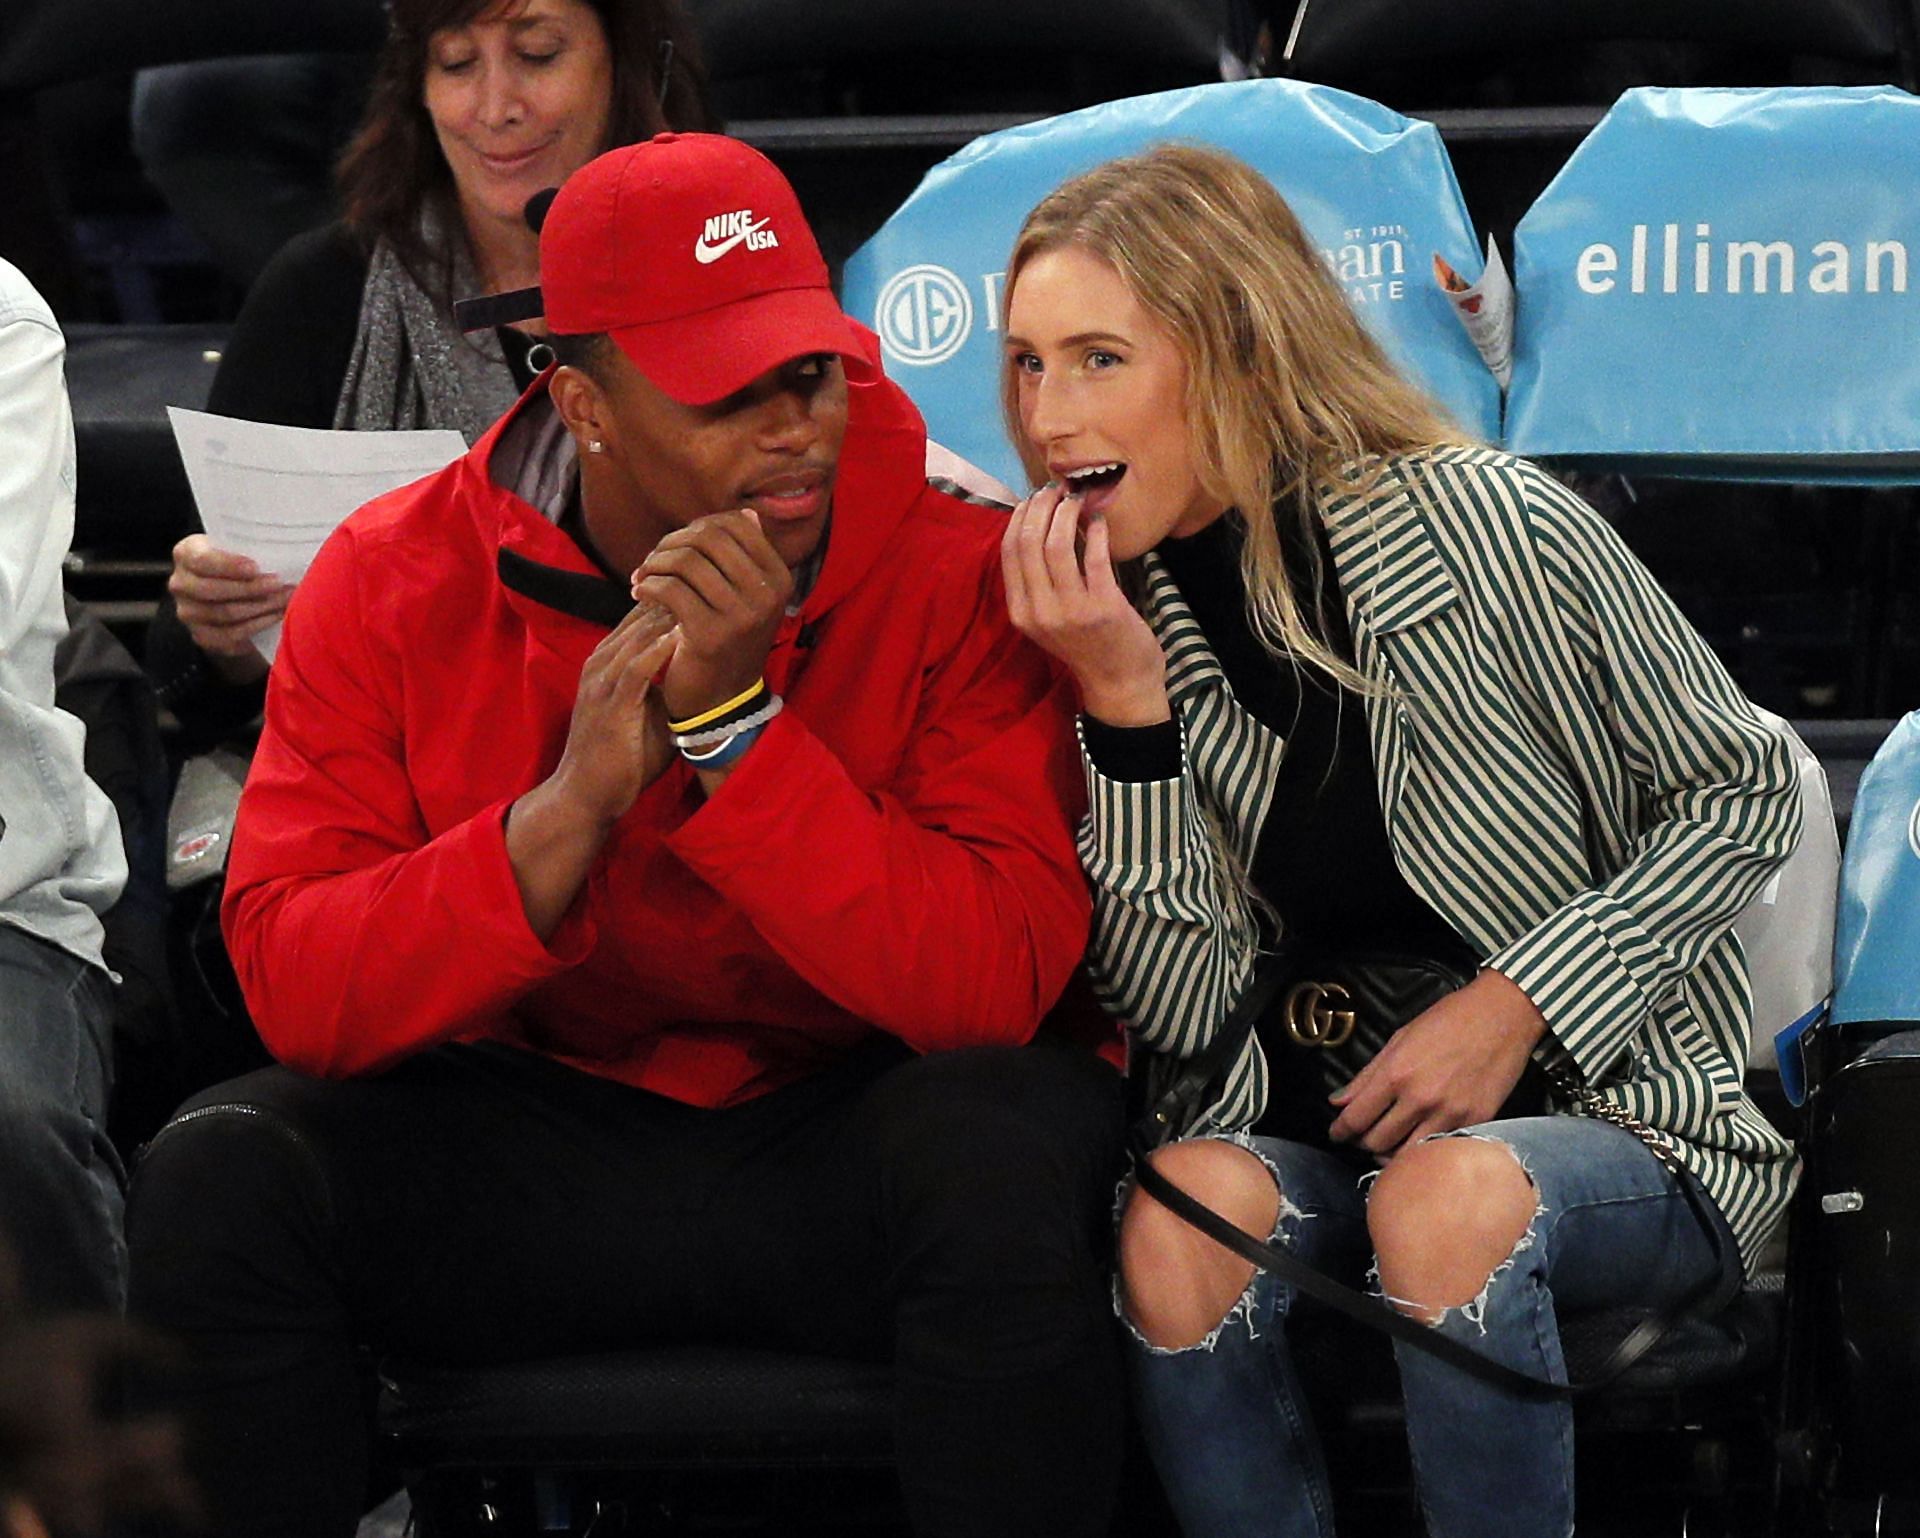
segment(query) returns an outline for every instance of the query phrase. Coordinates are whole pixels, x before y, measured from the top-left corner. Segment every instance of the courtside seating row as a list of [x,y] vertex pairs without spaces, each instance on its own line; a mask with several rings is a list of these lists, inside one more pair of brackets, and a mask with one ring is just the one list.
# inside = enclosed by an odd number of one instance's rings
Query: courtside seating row
[[[683,1354],[656,1352],[475,1373],[388,1364],[383,1415],[391,1447],[401,1462],[481,1494],[434,1517],[443,1532],[490,1506],[488,1470],[586,1470],[871,1462],[886,1459],[889,1384],[884,1370],[760,1354],[704,1351]],[[208,329],[128,335],[124,327],[92,332],[75,329],[70,370],[82,447],[81,574],[102,584],[151,578],[171,541],[192,526],[190,511],[160,406],[202,402],[220,335]],[[1778,1315],[1761,1290],[1724,1320],[1688,1327],[1610,1397],[1617,1414],[1661,1424],[1700,1424],[1700,1398],[1736,1386],[1716,1402],[1749,1417],[1756,1407],[1753,1368],[1771,1358]],[[1597,1360],[1621,1321],[1599,1319],[1569,1324],[1569,1357]],[[1873,724],[1838,724],[1805,732],[1816,748],[1857,749],[1875,734]],[[120,551],[136,557],[123,571],[114,560]]]
[[[557,1524],[601,1522],[617,1533],[634,1510],[688,1474],[880,1468],[890,1460],[891,1380],[885,1367],[748,1349],[676,1347],[480,1368],[388,1361],[381,1369],[380,1425],[387,1455],[409,1474],[416,1520],[428,1538],[450,1538],[543,1513]],[[1716,1317],[1685,1319],[1622,1377],[1576,1407],[1583,1448],[1601,1468],[1630,1458],[1636,1471],[1631,1511],[1663,1508],[1695,1534],[1758,1532],[1770,1509],[1782,1335],[1787,1323],[1784,1243],[1770,1264]],[[1383,1339],[1307,1307],[1296,1344],[1312,1381],[1339,1386],[1317,1407],[1343,1503],[1343,1530],[1361,1535],[1407,1531],[1413,1522],[1394,1372]],[[1645,1314],[1630,1307],[1561,1318],[1562,1350],[1575,1379],[1592,1378]],[[1143,1537],[1171,1530],[1141,1469],[1135,1466],[1116,1533]],[[1796,1125],[1771,1067],[1757,1067],[1748,1077],[1757,1095],[1788,1131]],[[1823,815],[1822,797],[1810,790],[1809,817]]]
[[[651,1351],[481,1371],[389,1362],[384,1373],[382,1423],[396,1461],[419,1472],[416,1510],[429,1528],[450,1532],[531,1478],[539,1489],[585,1492],[610,1469],[668,1471],[696,1462],[710,1465],[860,1461],[885,1457],[887,1378],[884,1370],[781,1356]],[[1719,1318],[1688,1321],[1610,1390],[1580,1408],[1586,1437],[1643,1434],[1689,1450],[1693,1491],[1705,1507],[1687,1518],[1696,1533],[1712,1518],[1732,1524],[1741,1499],[1770,1486],[1774,1400],[1784,1308],[1782,1276],[1774,1271],[1746,1290]],[[1639,1317],[1631,1310],[1564,1320],[1563,1339],[1576,1373],[1601,1362]],[[1338,1407],[1346,1446],[1393,1426],[1391,1381],[1360,1382]],[[1870,752],[1884,725],[1852,723],[1813,728],[1815,750]],[[1352,1382],[1350,1339],[1331,1348]],[[732,1405],[733,1393],[749,1382],[749,1406]],[[1760,1467],[1736,1471],[1738,1459],[1757,1456]],[[930,409],[937,433],[949,437],[941,417]],[[924,331],[912,339],[928,345],[938,339]]]

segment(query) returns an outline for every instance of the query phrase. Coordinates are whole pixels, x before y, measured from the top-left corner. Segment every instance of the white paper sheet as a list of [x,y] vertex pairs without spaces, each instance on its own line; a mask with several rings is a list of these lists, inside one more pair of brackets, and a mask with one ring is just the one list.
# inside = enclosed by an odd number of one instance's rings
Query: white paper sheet
[[1433,257],[1434,277],[1503,392],[1507,390],[1511,382],[1514,317],[1514,291],[1498,247],[1488,235],[1484,271],[1478,280],[1470,285],[1436,252]]
[[[466,452],[464,439],[455,430],[334,431],[255,423],[170,406],[168,413],[204,529],[217,547],[251,557],[261,569],[291,584],[300,581],[324,540],[353,511],[375,497],[436,471]],[[277,624],[254,639],[259,650],[271,663],[281,631]]]

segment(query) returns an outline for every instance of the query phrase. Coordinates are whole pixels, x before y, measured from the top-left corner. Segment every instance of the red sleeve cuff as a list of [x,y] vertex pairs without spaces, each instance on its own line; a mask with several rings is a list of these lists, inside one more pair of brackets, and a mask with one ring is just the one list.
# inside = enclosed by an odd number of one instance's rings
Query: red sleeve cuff
[[497,915],[495,940],[507,947],[502,959],[518,975],[539,980],[582,963],[597,943],[597,926],[587,914],[586,884],[551,936],[544,944],[527,923],[524,905],[506,846],[506,822],[514,801],[503,800],[470,821],[474,841],[470,856],[476,883],[472,901],[477,911]]

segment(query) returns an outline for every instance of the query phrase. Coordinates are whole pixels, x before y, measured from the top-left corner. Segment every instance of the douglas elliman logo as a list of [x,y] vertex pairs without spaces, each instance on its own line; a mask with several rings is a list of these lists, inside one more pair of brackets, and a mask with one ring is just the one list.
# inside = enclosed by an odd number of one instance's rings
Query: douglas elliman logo
[[1907,293],[1909,281],[1908,247],[1900,239],[1866,240],[1852,245],[1832,238],[1811,242],[1802,250],[1787,240],[1715,240],[1711,224],[1691,221],[1633,225],[1623,248],[1603,241],[1586,245],[1575,262],[1575,276],[1580,291],[1586,295],[1629,294],[1792,294],[1799,290],[1818,295]]
[[919,366],[941,363],[960,352],[973,327],[973,306],[970,291],[957,275],[943,266],[925,263],[908,267],[893,277],[882,290],[876,306],[876,328],[890,352],[903,363]]

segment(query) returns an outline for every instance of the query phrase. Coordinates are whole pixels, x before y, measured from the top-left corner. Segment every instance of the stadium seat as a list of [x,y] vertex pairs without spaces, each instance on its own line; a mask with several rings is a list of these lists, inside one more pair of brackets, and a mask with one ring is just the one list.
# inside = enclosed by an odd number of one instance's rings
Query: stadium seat
[[[382,1364],[377,1422],[384,1460],[406,1474],[421,1538],[528,1529],[535,1509],[566,1512],[569,1525],[536,1530],[582,1534],[613,1491],[630,1501],[689,1476],[724,1481],[755,1472],[881,1468],[891,1463],[891,1378],[885,1367],[742,1348],[675,1347],[484,1368],[453,1368],[399,1361]],[[1676,1498],[1700,1510],[1729,1496],[1711,1477],[1736,1443],[1765,1446],[1783,1299],[1775,1274],[1750,1285],[1723,1315],[1684,1321],[1616,1383],[1578,1408],[1583,1436],[1594,1438],[1656,1433],[1675,1441]],[[1380,1337],[1356,1340],[1352,1327],[1333,1319],[1302,1348],[1347,1388],[1333,1408],[1350,1448],[1390,1445],[1382,1462],[1404,1464],[1392,1370]],[[1574,1317],[1563,1326],[1563,1347],[1575,1375],[1591,1375],[1643,1315],[1619,1310]],[[1354,1533],[1393,1532],[1407,1500],[1404,1484],[1382,1495],[1356,1491]]]
[[1497,438],[1501,400],[1495,379],[1429,276],[1435,252],[1464,272],[1477,274],[1483,257],[1441,141],[1432,128],[1338,91],[1291,81],[1254,80],[1213,84],[1119,101],[987,135],[935,170],[847,264],[842,302],[880,335],[890,369],[913,397],[936,437],[1011,485],[1024,476],[996,412],[990,409],[1003,359],[999,328],[1003,268],[1025,212],[1067,177],[1114,156],[1133,154],[1169,138],[1210,144],[1243,158],[1287,195],[1312,241],[1346,269],[1345,282],[1377,340],[1471,433]]
[[380,0],[324,0],[295,7],[260,6],[249,0],[193,0],[192,4],[156,5],[136,0],[13,0],[0,41],[0,101],[17,99],[52,85],[164,63],[261,53],[370,50],[378,45],[386,27]]
[[[1655,69],[1699,70],[1701,55],[1731,54],[1748,73],[1737,84],[1787,83],[1789,74],[1751,74],[1760,59],[1783,71],[1794,58],[1811,56],[1828,62],[1824,78],[1849,64],[1866,77],[1910,79],[1914,63],[1913,12],[1900,0],[1757,0],[1734,8],[1711,0],[1579,0],[1549,6],[1525,0],[1474,0],[1446,5],[1385,0],[1269,0],[1274,36],[1273,71],[1328,83],[1377,85],[1383,73],[1415,66],[1427,79],[1443,72],[1480,78],[1521,67],[1558,84],[1559,64],[1590,65],[1600,44],[1692,44],[1690,51],[1643,50],[1635,57]],[[1690,84],[1709,81],[1655,75],[1613,86],[1637,83]],[[1514,88],[1519,100],[1535,99],[1523,80]]]
[[203,409],[228,331],[224,325],[74,326],[67,328],[67,379],[74,408],[77,454],[84,471],[77,497],[75,546],[87,560],[99,555],[165,559],[174,541],[199,525],[166,415],[167,406]]
[[1072,0],[1044,7],[1006,0],[829,0],[803,6],[781,0],[687,0],[702,46],[715,105],[733,133],[768,152],[795,185],[836,277],[843,261],[908,194],[929,167],[982,133],[1100,101],[1221,79],[1224,57],[1245,46],[1234,32],[1239,0]]
[[[0,202],[10,213],[0,232],[0,253],[23,268],[64,320],[85,313],[88,296],[76,270],[71,210],[49,164],[48,137],[39,112],[40,100],[54,91],[161,64],[262,53],[364,51],[377,46],[386,25],[379,0],[326,0],[302,6],[260,6],[244,0],[201,0],[171,5],[143,4],[136,0],[13,0],[0,31]],[[107,232],[105,244],[126,243],[126,232]],[[163,256],[171,256],[165,236],[155,237]],[[129,168],[132,151],[121,146]]]
[[738,1347],[676,1347],[482,1369],[452,1369],[391,1363],[382,1369],[382,1424],[393,1454],[402,1464],[479,1466],[492,1462],[598,1467],[890,1461],[891,1374],[882,1366]]
[[67,566],[68,588],[116,631],[139,656],[142,633],[167,579],[172,544],[200,526],[165,411],[169,405],[203,408],[228,328],[214,325],[132,326],[68,326],[67,378],[75,425],[78,474],[75,535]]
[[950,112],[1018,108],[1047,113],[1121,95],[1220,78],[1222,49],[1232,50],[1234,11],[1228,0],[1068,0],[1042,7],[1009,0],[826,0],[800,7],[781,0],[688,0],[723,112],[729,117]]
[[1860,780],[1842,875],[1834,959],[1835,993],[1831,1022],[1809,1039],[1807,1170],[1793,1217],[1805,1236],[1793,1251],[1795,1305],[1788,1324],[1788,1365],[1779,1445],[1786,1531],[1847,1535],[1920,1532],[1920,1479],[1911,1456],[1920,1398],[1920,1356],[1913,1327],[1914,1129],[1920,1125],[1920,979],[1912,962],[1920,932],[1920,835],[1916,835],[1915,800],[1920,791],[1920,712],[1898,722]]

